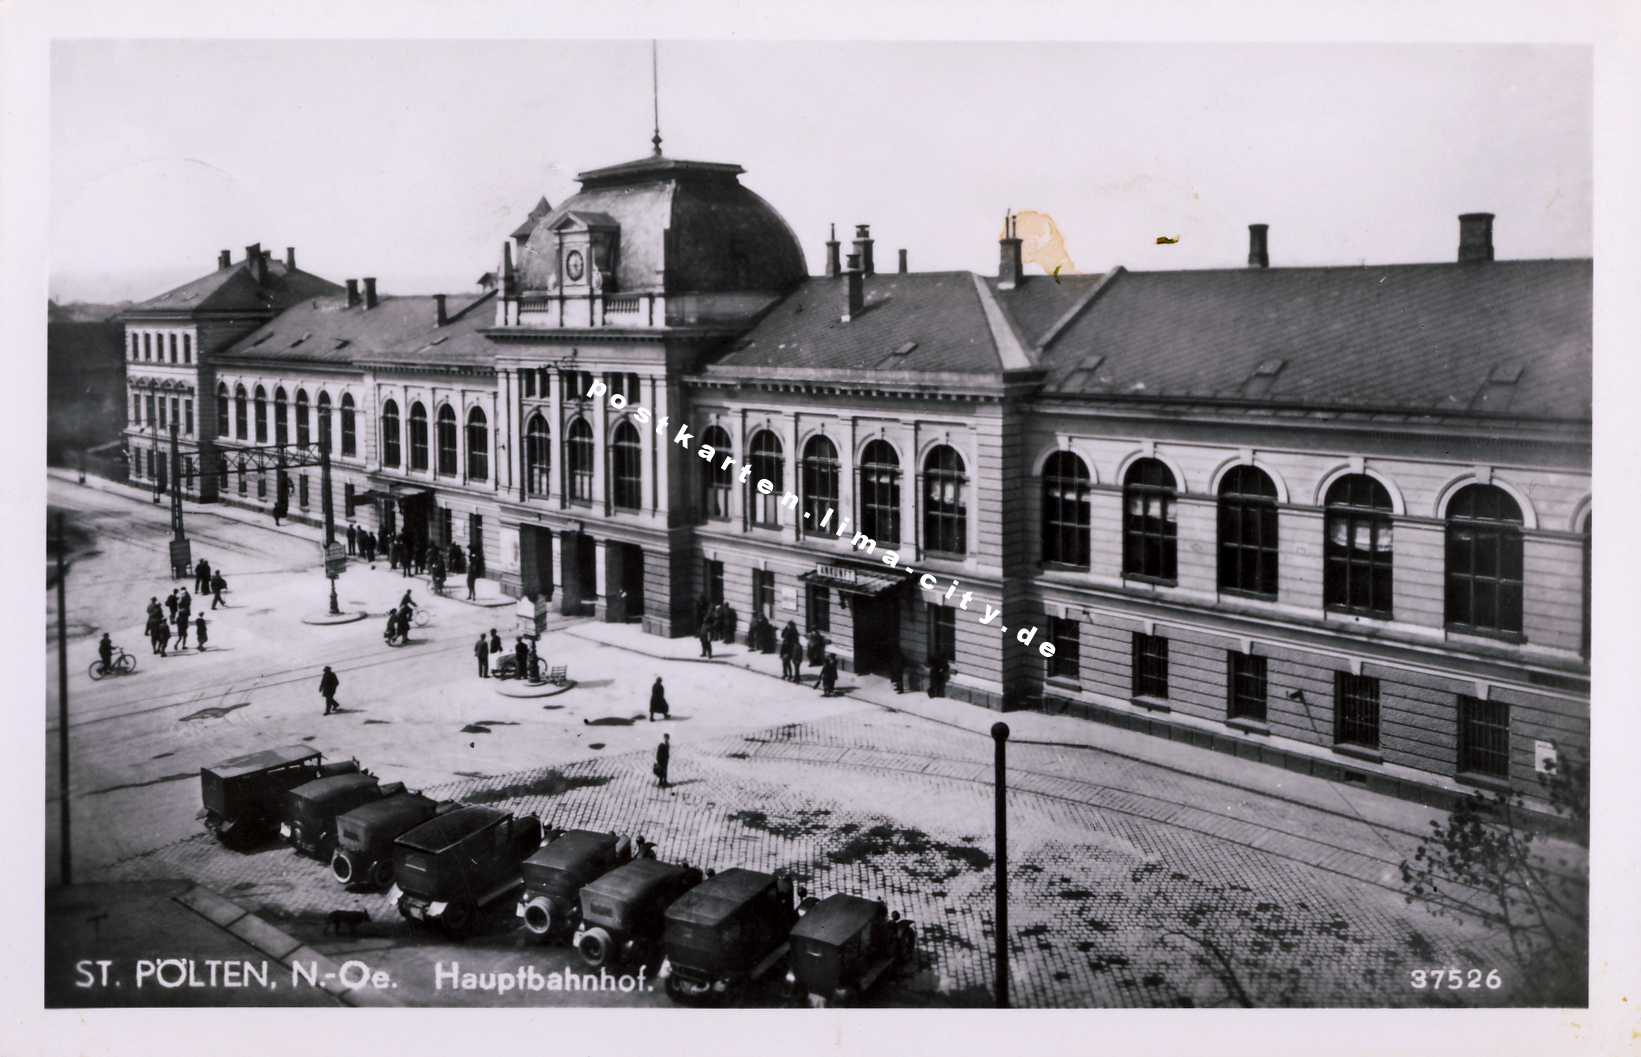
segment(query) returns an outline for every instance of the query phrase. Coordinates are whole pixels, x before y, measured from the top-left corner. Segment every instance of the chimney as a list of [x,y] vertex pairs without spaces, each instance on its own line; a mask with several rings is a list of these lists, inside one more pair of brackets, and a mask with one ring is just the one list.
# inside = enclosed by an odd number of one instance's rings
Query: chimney
[[1460,263],[1473,262],[1486,262],[1494,260],[1494,250],[1492,238],[1493,213],[1468,213],[1459,215],[1460,227],[1460,240],[1457,259]]
[[503,297],[510,297],[514,294],[515,282],[515,276],[511,245],[504,242],[504,253],[502,279],[502,291]]
[[826,277],[835,278],[841,274],[840,259],[840,243],[836,238],[835,223],[830,225],[830,231],[829,238],[826,243]]
[[908,250],[902,247],[898,252],[898,272],[905,275],[908,271]]
[[259,285],[263,283],[265,275],[265,261],[259,244],[253,244],[246,247],[246,260],[250,268],[250,273],[252,277]]
[[219,250],[218,265],[219,270],[228,269],[231,265],[231,255],[230,251],[226,249]]
[[286,252],[286,264],[288,271],[293,272],[297,271],[296,260],[296,255],[294,247],[287,247]]
[[847,269],[845,276],[847,283],[847,297],[844,313],[840,319],[844,322],[848,322],[863,311],[864,303],[864,280],[859,253],[851,253],[847,259]]
[[446,305],[446,295],[442,294],[434,294],[434,298],[436,314],[436,326],[442,327],[446,325],[448,321]]
[[1269,258],[1267,244],[1268,225],[1261,223],[1249,224],[1249,247],[1248,264],[1249,268],[1265,269],[1269,267]]
[[346,280],[346,307],[351,308],[357,307],[360,302],[358,287],[358,280],[351,278]]
[[998,289],[1009,290],[1016,288],[1022,278],[1023,269],[1022,258],[1022,242],[1017,236],[1016,219],[1011,212],[1005,215],[1005,235],[1000,240],[1000,257],[998,279]]
[[875,274],[875,270],[873,258],[873,241],[870,237],[869,224],[857,224],[853,245],[855,253],[860,259],[860,267],[864,274],[868,276]]
[[368,310],[376,307],[378,302],[375,277],[365,277],[362,279],[363,287],[364,307]]

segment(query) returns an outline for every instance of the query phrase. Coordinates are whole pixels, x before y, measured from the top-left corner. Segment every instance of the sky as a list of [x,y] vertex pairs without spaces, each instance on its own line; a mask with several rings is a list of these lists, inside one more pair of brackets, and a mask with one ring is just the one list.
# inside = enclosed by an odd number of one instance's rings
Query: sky
[[[1243,267],[1249,222],[1268,223],[1272,266],[1453,260],[1460,212],[1493,211],[1499,258],[1591,256],[1592,89],[1590,52],[1581,46],[1408,44],[1280,45],[660,41],[659,118],[667,156],[742,164],[745,184],[776,206],[802,241],[812,272],[822,270],[827,224],[871,223],[880,263],[907,247],[912,269],[994,271],[1005,210],[1036,210],[1052,216],[1076,270]],[[576,190],[576,172],[648,155],[652,130],[650,46],[636,41],[82,41],[56,41],[51,50],[51,294],[58,300],[144,299],[213,269],[218,249],[296,246],[300,267],[334,280],[373,274],[387,293],[464,292],[499,260],[501,243],[543,194],[555,205]]]

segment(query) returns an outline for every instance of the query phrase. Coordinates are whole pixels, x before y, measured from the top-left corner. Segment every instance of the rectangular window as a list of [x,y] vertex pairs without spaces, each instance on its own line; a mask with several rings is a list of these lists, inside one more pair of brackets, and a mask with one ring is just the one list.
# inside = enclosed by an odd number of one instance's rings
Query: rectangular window
[[1164,699],[1168,698],[1168,640],[1161,636],[1135,632],[1132,641],[1132,691],[1134,696]]
[[534,371],[530,370],[521,371],[522,390],[524,398],[532,398],[536,396],[536,376]]
[[1077,681],[1079,673],[1080,622],[1074,618],[1056,618],[1050,618],[1049,637],[1054,647],[1054,656],[1047,661],[1047,673],[1049,677]]
[[724,599],[724,569],[722,561],[706,560],[704,574],[706,597],[707,602],[711,607],[722,603]]
[[132,424],[140,426],[143,420],[142,415],[142,400],[141,396],[137,394],[133,394],[132,399]]
[[768,620],[773,621],[775,612],[775,574],[771,571],[757,569],[753,571],[753,589],[754,609]]
[[1503,702],[1487,701],[1460,694],[1458,698],[1458,719],[1459,749],[1458,768],[1459,772],[1505,779],[1509,778],[1509,705]]
[[180,400],[176,397],[170,398],[170,407],[171,421],[182,431],[182,424],[179,412]]
[[266,472],[258,471],[256,478],[257,488],[257,497],[260,499],[266,499],[268,490],[267,477]]
[[192,344],[192,336],[188,334],[182,335],[183,362],[186,364],[191,364],[193,359]]
[[1338,672],[1335,678],[1335,744],[1376,749],[1379,745],[1379,683],[1376,678],[1352,675],[1346,672]]
[[134,332],[130,334],[130,358],[134,361],[140,358],[140,336]]
[[183,401],[183,432],[188,435],[192,435],[194,431],[193,418],[193,402],[190,398]]
[[168,336],[169,362],[174,364],[178,362],[178,350],[177,335],[173,333]]
[[934,603],[929,603],[927,607],[930,628],[929,647],[929,659],[943,658],[949,662],[955,661],[955,609]]
[[149,424],[153,424],[157,421],[156,400],[154,395],[150,394],[145,397],[145,418]]
[[152,358],[152,338],[151,334],[145,332],[142,337],[143,345],[143,359],[149,362]]
[[355,488],[352,483],[344,483],[344,495],[343,514],[345,518],[351,518],[354,504]]
[[1267,661],[1265,657],[1234,651],[1227,651],[1227,682],[1228,704],[1227,713],[1229,718],[1265,722],[1267,718]]
[[827,587],[816,585],[809,585],[806,592],[806,626],[809,631],[830,632],[830,592]]
[[309,504],[309,484],[307,474],[299,475],[298,487],[299,505],[306,510]]
[[158,418],[158,425],[161,430],[166,429],[168,424],[167,419],[167,401],[165,397],[160,397],[157,402]]

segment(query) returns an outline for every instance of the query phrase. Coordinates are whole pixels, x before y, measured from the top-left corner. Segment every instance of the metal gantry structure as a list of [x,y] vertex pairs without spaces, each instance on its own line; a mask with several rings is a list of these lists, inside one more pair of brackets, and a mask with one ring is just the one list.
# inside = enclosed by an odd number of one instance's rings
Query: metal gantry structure
[[[288,506],[287,471],[317,466],[321,471],[321,494],[326,574],[330,584],[329,613],[334,616],[341,615],[334,582],[345,564],[345,554],[337,555],[331,475],[330,439],[327,432],[321,429],[318,443],[292,443],[239,447],[217,451],[217,469],[206,468],[203,457],[185,466],[179,452],[178,426],[174,421],[170,427],[170,479],[172,536],[170,551],[173,577],[185,578],[192,566],[190,544],[184,530],[183,482],[218,477],[221,490],[226,493],[230,474],[274,472],[276,481],[275,511],[281,515]],[[230,468],[230,456],[237,462]]]

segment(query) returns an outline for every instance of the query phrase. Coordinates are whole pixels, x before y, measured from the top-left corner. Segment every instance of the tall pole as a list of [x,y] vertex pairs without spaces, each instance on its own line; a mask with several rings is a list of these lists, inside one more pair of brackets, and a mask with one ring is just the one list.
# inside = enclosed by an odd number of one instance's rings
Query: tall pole
[[995,886],[994,939],[996,951],[996,1008],[1009,1008],[1007,850],[1006,778],[1006,741],[1009,735],[1007,723],[997,722],[990,729],[995,742],[995,771],[994,784],[995,806],[995,853],[996,875]]
[[173,578],[185,578],[188,574],[189,559],[184,528],[182,495],[183,479],[179,445],[178,422],[173,418],[170,424],[170,469],[169,480],[171,488],[171,516],[173,535],[170,551]]
[[320,435],[322,507],[324,527],[325,561],[326,572],[329,583],[329,614],[337,617],[341,614],[336,589],[336,576],[330,565],[329,549],[335,542],[335,533],[331,473],[329,424],[327,411],[327,419]]
[[56,515],[57,550],[56,559],[58,620],[57,629],[59,691],[59,785],[61,840],[60,851],[60,882],[66,887],[72,883],[70,842],[71,820],[69,769],[68,671],[66,645],[66,602],[65,597],[66,565],[65,559],[66,541],[63,512]]

